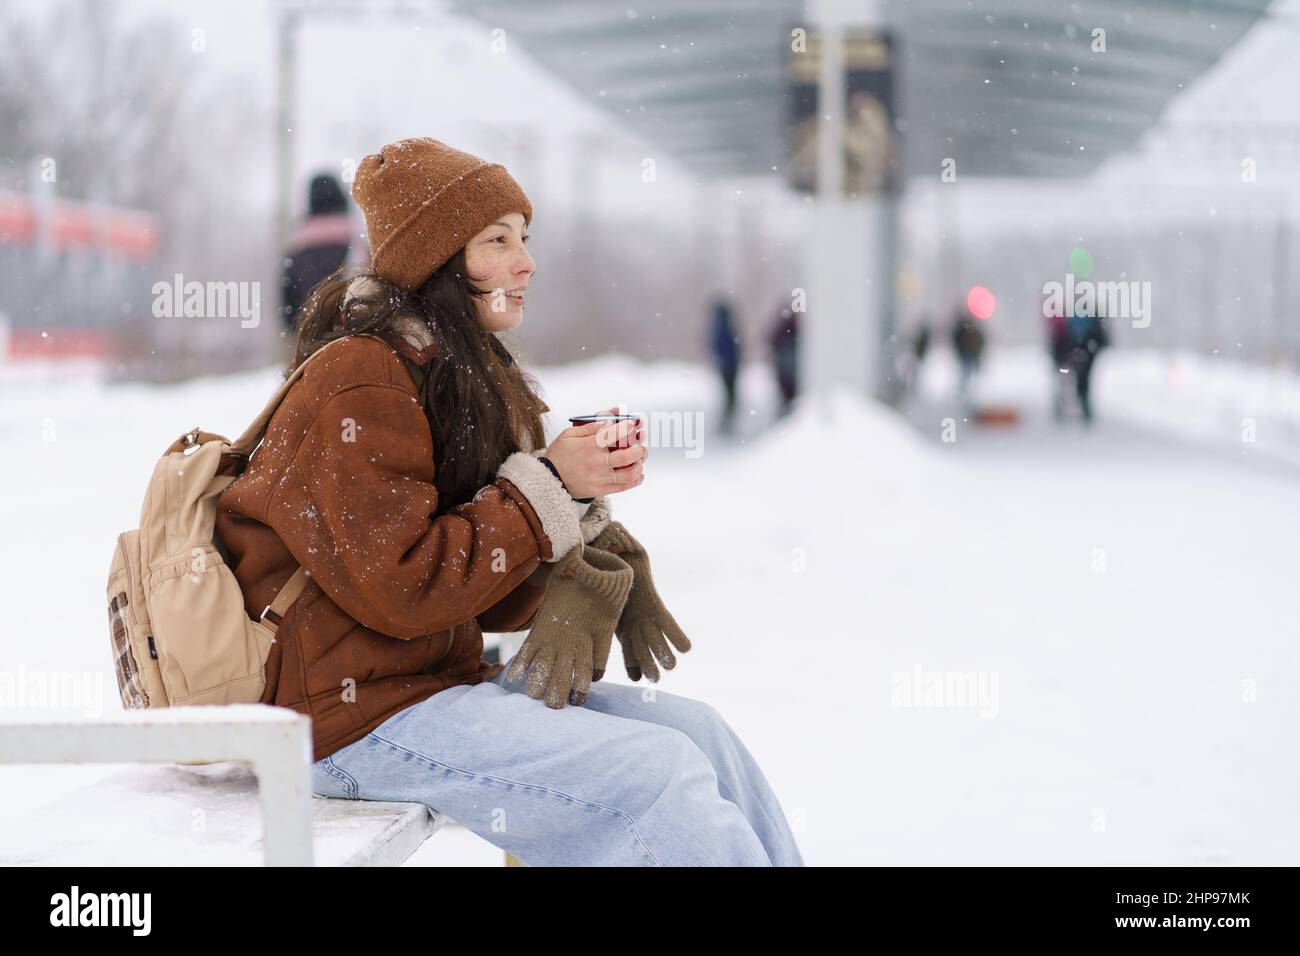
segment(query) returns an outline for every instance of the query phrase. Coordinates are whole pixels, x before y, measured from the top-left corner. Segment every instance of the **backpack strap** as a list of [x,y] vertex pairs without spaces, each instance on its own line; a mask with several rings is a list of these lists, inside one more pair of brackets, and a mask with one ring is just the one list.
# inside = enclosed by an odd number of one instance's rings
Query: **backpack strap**
[[272,602],[264,608],[258,620],[274,634],[278,629],[284,615],[288,609],[303,591],[310,575],[304,567],[300,566],[281,588]]
[[260,413],[237,440],[232,443],[230,452],[248,458],[261,441],[272,417],[286,396],[291,387],[302,375],[309,363],[336,342],[357,337],[369,337],[384,341],[381,337],[365,333],[355,333],[329,342],[314,352],[298,365],[281,385]]
[[[238,439],[232,443],[230,453],[248,458],[261,441],[272,417],[281,404],[291,387],[302,375],[307,365],[335,342],[359,336],[371,337],[384,341],[381,337],[364,333],[357,333],[327,343],[309,356],[295,368],[277,390],[261,412]],[[265,607],[258,618],[259,623],[275,634],[286,612],[303,591],[310,575],[304,567],[300,566],[281,588],[271,603]]]
[[228,441],[225,437],[219,434],[206,432],[197,427],[179,438],[169,446],[164,455],[182,451],[190,446],[203,444],[212,441]]

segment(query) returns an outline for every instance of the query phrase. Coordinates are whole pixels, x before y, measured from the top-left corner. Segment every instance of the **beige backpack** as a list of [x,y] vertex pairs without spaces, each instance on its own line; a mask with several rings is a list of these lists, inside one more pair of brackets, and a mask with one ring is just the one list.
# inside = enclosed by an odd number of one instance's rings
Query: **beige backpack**
[[156,466],[142,505],[139,528],[120,534],[109,571],[107,592],[111,639],[121,697],[126,708],[258,703],[265,689],[264,667],[282,617],[305,586],[309,573],[300,566],[256,620],[247,615],[242,593],[214,531],[218,496],[240,475],[287,392],[322,349],[318,349],[289,376],[237,442],[196,428],[170,444]]

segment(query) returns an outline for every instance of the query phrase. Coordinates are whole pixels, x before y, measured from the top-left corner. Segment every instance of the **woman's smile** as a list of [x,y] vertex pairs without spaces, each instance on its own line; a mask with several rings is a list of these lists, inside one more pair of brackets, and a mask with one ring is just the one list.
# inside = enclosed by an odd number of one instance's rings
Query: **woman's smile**
[[504,215],[473,237],[465,248],[465,260],[471,281],[481,289],[490,290],[487,295],[477,300],[480,320],[489,332],[503,332],[515,327],[521,322],[528,286],[537,266],[525,247],[529,237],[526,231],[527,223],[522,213],[513,212]]

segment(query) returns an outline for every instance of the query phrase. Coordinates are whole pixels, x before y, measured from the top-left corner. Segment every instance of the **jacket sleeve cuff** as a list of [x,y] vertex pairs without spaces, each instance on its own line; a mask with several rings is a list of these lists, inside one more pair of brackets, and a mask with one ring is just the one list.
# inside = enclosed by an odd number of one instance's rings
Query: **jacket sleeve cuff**
[[561,481],[535,456],[524,452],[514,452],[498,468],[497,476],[510,481],[528,501],[536,513],[551,544],[550,562],[558,561],[582,541],[582,533],[571,497]]
[[[578,515],[582,540],[586,544],[590,544],[608,525],[612,517],[611,504],[608,495],[595,496],[589,503],[583,503],[571,498]],[[532,450],[529,454],[535,457],[543,457],[546,448]]]

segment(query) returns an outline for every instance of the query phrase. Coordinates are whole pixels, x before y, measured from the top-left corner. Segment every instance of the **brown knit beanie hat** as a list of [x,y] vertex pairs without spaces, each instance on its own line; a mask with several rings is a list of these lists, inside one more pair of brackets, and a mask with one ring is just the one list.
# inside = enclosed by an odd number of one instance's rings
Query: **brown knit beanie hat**
[[374,272],[408,292],[418,288],[429,276],[467,244],[473,236],[506,214],[519,211],[530,224],[533,209],[526,195],[502,165],[486,161],[431,138],[407,138],[382,147],[379,153],[366,155],[356,172],[351,191],[366,219]]

